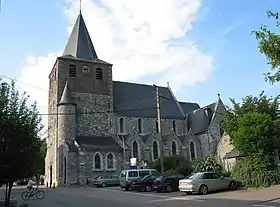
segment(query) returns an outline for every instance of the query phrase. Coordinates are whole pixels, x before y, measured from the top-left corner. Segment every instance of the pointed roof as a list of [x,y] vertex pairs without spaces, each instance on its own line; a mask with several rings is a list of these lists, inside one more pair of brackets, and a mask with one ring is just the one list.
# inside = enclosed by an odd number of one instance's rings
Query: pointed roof
[[72,56],[76,58],[86,60],[90,60],[94,61],[99,59],[95,50],[88,31],[82,15],[80,11],[70,36],[68,40],[67,44],[63,53],[63,56]]
[[64,90],[61,97],[60,101],[58,105],[65,105],[67,104],[71,105],[75,105],[74,99],[72,95],[72,93],[69,87],[68,82],[68,80],[65,85]]

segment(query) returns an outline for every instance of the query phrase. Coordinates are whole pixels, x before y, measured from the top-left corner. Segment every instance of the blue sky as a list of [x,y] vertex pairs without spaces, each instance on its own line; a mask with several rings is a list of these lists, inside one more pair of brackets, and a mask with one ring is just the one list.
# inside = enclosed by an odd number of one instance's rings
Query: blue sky
[[[190,39],[197,42],[197,47],[204,52],[211,55],[213,59],[213,70],[207,80],[198,83],[184,88],[175,93],[180,100],[197,102],[202,105],[215,101],[217,98],[217,93],[220,93],[224,102],[227,103],[230,96],[238,100],[247,95],[258,95],[261,90],[265,90],[267,95],[275,95],[279,94],[279,84],[272,86],[265,82],[263,74],[269,70],[265,57],[258,52],[257,47],[257,42],[254,37],[250,35],[250,31],[254,29],[258,29],[261,24],[267,24],[273,26],[273,22],[268,20],[266,16],[266,10],[273,8],[280,8],[280,0],[274,0],[259,1],[251,0],[237,0],[233,1],[217,0],[204,0],[198,14],[196,19],[193,24],[193,29],[183,38]],[[66,43],[68,36],[67,29],[69,22],[64,13],[65,2],[56,0],[40,1],[27,0],[25,1],[14,1],[2,0],[2,8],[0,16],[0,55],[0,60],[1,64],[0,75],[4,75],[19,78],[27,56],[32,55],[41,56],[61,50]],[[157,75],[153,75],[143,76],[136,79],[137,82],[151,82],[156,81]],[[34,86],[42,87],[39,84]]]

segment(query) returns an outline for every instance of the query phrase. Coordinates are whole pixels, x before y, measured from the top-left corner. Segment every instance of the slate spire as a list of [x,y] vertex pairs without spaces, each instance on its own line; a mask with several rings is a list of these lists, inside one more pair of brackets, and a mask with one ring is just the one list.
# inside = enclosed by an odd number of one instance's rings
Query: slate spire
[[71,105],[75,105],[74,99],[72,95],[72,93],[69,87],[68,82],[69,81],[67,81],[64,88],[60,101],[58,105],[67,105],[65,104]]
[[68,40],[67,44],[63,53],[63,56],[70,55],[74,57],[79,59],[90,60],[97,60],[98,58],[97,54],[95,50],[89,34],[85,23],[81,12],[80,12],[77,18],[74,26],[70,36]]

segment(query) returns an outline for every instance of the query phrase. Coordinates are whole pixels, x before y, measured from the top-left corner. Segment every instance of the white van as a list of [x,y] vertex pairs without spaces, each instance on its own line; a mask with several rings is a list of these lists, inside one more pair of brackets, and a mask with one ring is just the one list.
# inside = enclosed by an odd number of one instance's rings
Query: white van
[[135,180],[137,180],[147,175],[160,176],[160,174],[157,170],[153,169],[131,169],[127,170],[123,170],[120,174],[119,178],[120,182],[120,187],[125,190],[127,191],[130,190],[131,186],[131,182]]

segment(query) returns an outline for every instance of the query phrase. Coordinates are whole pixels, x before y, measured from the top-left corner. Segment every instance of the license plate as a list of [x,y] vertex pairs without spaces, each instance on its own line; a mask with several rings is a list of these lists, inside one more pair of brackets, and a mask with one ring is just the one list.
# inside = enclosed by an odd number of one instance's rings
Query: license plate
[[158,186],[154,186],[155,190],[157,187]]
[[136,182],[132,182],[132,184],[136,184]]

